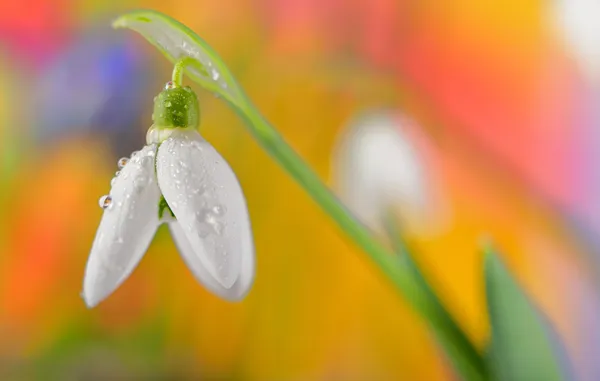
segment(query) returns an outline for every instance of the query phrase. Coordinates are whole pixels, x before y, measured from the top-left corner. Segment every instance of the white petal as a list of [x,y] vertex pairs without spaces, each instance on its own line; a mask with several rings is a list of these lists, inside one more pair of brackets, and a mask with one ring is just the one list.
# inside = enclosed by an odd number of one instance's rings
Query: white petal
[[248,292],[253,284],[255,267],[254,259],[254,255],[244,255],[241,259],[241,268],[240,273],[236,281],[230,288],[226,288],[211,275],[204,266],[190,244],[182,227],[178,221],[169,223],[170,230],[177,247],[187,265],[192,271],[195,276],[204,286],[217,295],[224,299],[232,301],[241,300]]
[[582,70],[594,81],[600,81],[600,38],[600,23],[597,21],[600,16],[600,3],[596,0],[555,0],[551,5],[552,17],[555,21],[564,40],[579,63]]
[[426,215],[427,204],[431,201],[428,179],[419,149],[411,139],[407,129],[409,121],[392,114],[384,113],[367,114],[353,122],[341,140],[335,152],[333,174],[342,199],[363,222],[375,230],[380,230],[382,218],[390,208],[399,207],[408,219],[413,219],[420,215]]
[[[205,270],[225,288],[232,287],[240,275],[242,261],[254,256],[252,234],[245,200],[240,186],[234,173],[226,162],[211,145],[207,142],[194,130],[177,130],[160,145],[157,156],[157,173],[160,189],[182,228],[198,261],[189,261],[195,274]],[[203,270],[196,269],[195,264],[203,264]]]
[[158,217],[158,206],[160,195],[154,171],[156,145],[145,147],[128,162],[117,177],[110,192],[112,203],[110,207],[105,210],[93,244],[86,268],[83,289],[83,296],[86,303],[89,307],[93,307],[109,295],[126,279],[136,266],[146,251],[152,239],[159,224]]

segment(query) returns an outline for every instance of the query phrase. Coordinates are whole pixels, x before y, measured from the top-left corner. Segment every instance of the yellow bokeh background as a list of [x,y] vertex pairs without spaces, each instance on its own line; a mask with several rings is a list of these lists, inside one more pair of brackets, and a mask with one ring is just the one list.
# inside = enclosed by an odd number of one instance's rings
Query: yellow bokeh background
[[[480,349],[489,337],[480,248],[482,239],[491,238],[500,249],[509,268],[556,327],[581,378],[588,379],[586,329],[577,322],[596,284],[593,252],[582,243],[556,205],[577,205],[579,184],[572,184],[547,169],[569,159],[544,148],[580,132],[568,121],[586,86],[548,18],[545,2],[499,1],[266,1],[58,1],[42,0],[0,6],[9,23],[1,30],[0,150],[18,146],[0,183],[0,378],[10,380],[51,379],[184,379],[281,380],[447,380],[458,379],[423,322],[369,260],[288,175],[253,140],[242,123],[225,104],[197,87],[203,112],[200,132],[232,165],[245,191],[253,227],[257,254],[257,281],[247,298],[241,303],[224,302],[201,287],[181,260],[167,230],[162,228],[136,271],[109,299],[89,311],[79,296],[85,263],[102,212],[96,200],[107,191],[117,165],[110,139],[100,133],[74,133],[58,140],[36,141],[36,129],[44,129],[27,100],[38,90],[36,78],[88,27],[132,9],[147,8],[165,12],[195,30],[218,51],[255,104],[326,183],[330,183],[332,151],[345,127],[358,113],[385,106],[412,118],[433,146],[430,171],[438,187],[435,191],[446,206],[444,229],[432,235],[407,234],[406,239],[419,249],[416,257],[446,305]],[[170,64],[141,38],[134,39],[152,71],[147,79],[157,91],[170,75]],[[139,93],[147,105],[137,117],[140,138],[150,124],[152,93]],[[112,31],[104,24],[106,34],[117,33],[134,40],[129,31]],[[49,9],[60,18],[42,15],[36,9]],[[75,81],[64,86],[77,94],[79,84]]]

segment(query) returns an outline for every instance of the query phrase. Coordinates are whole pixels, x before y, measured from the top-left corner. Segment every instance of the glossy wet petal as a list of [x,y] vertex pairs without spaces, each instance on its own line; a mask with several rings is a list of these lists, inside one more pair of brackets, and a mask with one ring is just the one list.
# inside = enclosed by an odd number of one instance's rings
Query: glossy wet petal
[[153,146],[147,146],[128,161],[114,181],[110,194],[110,200],[105,210],[92,247],[85,273],[83,292],[84,300],[89,307],[93,307],[113,292],[130,274],[136,266],[146,251],[152,239],[159,224],[158,217],[158,205],[160,194],[154,171],[154,159],[157,148]]
[[229,288],[225,287],[213,277],[203,264],[189,242],[183,229],[178,222],[172,222],[168,225],[176,245],[185,262],[199,282],[215,294],[224,299],[232,301],[237,301],[242,299],[249,291],[253,283],[255,271],[255,260],[253,255],[243,255],[241,259],[241,267],[239,276],[233,285]]
[[[225,160],[217,153],[215,149],[194,130],[177,130],[166,140],[160,146],[157,157],[157,175],[160,188],[167,202],[177,218],[198,262],[189,260],[190,264],[201,263],[206,271],[225,288],[231,288],[239,277],[242,265],[242,258],[255,256],[251,230],[245,199],[240,186],[235,175]],[[201,270],[191,268],[196,272]]]

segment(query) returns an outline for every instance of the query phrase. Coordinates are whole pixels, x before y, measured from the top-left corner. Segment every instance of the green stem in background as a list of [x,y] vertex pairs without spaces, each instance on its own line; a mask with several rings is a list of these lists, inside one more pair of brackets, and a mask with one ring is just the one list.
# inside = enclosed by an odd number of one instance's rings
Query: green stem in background
[[[430,328],[453,366],[466,380],[475,379],[480,375],[486,378],[487,368],[485,361],[467,336],[444,306],[421,272],[408,247],[399,234],[400,230],[394,216],[388,215],[384,220],[384,226],[391,245],[398,256],[401,263],[413,276],[415,281],[423,291],[430,303],[436,310],[435,317],[439,320],[439,324],[430,324]],[[478,374],[470,374],[474,366]]]
[[[453,321],[440,312],[440,305],[432,291],[423,285],[422,279],[408,266],[373,237],[370,231],[356,219],[295,151],[286,143],[276,129],[272,127],[252,104],[217,53],[193,31],[170,17],[158,12],[145,10],[132,12],[118,18],[112,25],[116,28],[128,28],[136,31],[143,36],[176,65],[172,78],[177,85],[181,82],[183,70],[194,81],[227,102],[245,121],[248,129],[256,140],[306,191],[313,199],[367,255],[420,315],[434,332],[444,348],[457,348],[456,353],[461,353],[460,360],[453,362],[462,378],[469,381],[487,380],[487,374],[479,356],[464,342],[462,332],[452,325]],[[193,63],[187,62],[186,57]]]
[[[285,142],[281,136],[250,103],[246,102],[238,112],[245,119],[253,135],[261,145],[307,192],[316,202],[367,254],[417,312],[422,316],[434,333],[440,345],[444,348],[456,371],[466,380],[487,380],[488,376],[484,361],[476,349],[443,306],[423,277],[415,264],[408,255],[402,255],[400,260],[383,246],[364,225],[359,222],[293,149]],[[405,250],[393,224],[392,226],[394,247]]]

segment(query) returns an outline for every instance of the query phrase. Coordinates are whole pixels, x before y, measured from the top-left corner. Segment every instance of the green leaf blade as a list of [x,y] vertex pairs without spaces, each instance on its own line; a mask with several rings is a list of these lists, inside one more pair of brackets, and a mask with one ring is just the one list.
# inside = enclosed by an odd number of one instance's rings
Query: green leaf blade
[[485,274],[487,301],[492,330],[488,359],[492,372],[498,381],[529,381],[533,380],[556,381],[567,379],[566,363],[565,358],[561,356],[560,343],[553,335],[550,325],[533,305],[496,254],[488,250],[485,259]]

